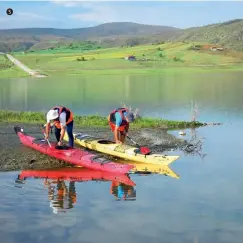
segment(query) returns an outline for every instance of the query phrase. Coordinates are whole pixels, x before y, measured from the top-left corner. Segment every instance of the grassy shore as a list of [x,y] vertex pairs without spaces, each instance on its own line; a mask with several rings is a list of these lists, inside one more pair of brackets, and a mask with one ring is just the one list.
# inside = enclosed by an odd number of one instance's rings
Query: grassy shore
[[[206,50],[199,51],[191,50],[192,43],[190,44],[177,42],[179,43],[167,43],[156,45],[143,45],[131,47],[124,47],[108,48],[86,51],[79,50],[67,52],[67,50],[63,51],[55,52],[55,50],[48,50],[29,53],[12,53],[15,57],[29,67],[35,70],[39,70],[48,75],[66,75],[115,74],[132,74],[157,73],[181,71],[186,70],[199,71],[226,70],[238,70],[242,69],[243,63],[243,53],[230,51],[228,50],[223,52]],[[124,58],[130,55],[134,55],[137,59],[133,61],[124,60]]]
[[0,55],[0,78],[10,78],[19,77],[23,77],[30,76],[27,74],[22,70],[15,66],[7,60],[4,56],[5,55]]
[[[137,119],[134,123],[130,124],[132,128],[162,128],[166,129],[181,128],[197,127],[202,126],[207,124],[199,122],[179,121],[175,121],[159,119],[147,118],[145,117]],[[40,112],[22,112],[14,111],[0,110],[0,122],[14,122],[34,124],[45,124],[46,122],[45,118],[44,113]],[[75,126],[82,127],[108,127],[107,117],[91,115],[92,116],[75,116]]]

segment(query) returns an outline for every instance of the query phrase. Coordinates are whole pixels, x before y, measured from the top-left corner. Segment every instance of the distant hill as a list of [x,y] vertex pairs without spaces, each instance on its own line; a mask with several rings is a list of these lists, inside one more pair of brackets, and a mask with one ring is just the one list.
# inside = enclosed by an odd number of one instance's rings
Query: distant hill
[[[9,49],[14,50],[26,50],[30,48],[38,49],[47,48],[54,44],[58,43],[62,44],[67,42],[70,43],[74,41],[95,40],[101,43],[109,43],[110,41],[115,45],[126,44],[126,40],[128,40],[135,37],[142,40],[144,36],[146,40],[140,42],[149,42],[150,35],[161,35],[164,40],[174,36],[179,29],[171,27],[164,26],[160,26],[146,25],[134,23],[124,22],[119,22],[117,23],[108,23],[100,25],[94,27],[73,29],[65,29],[43,28],[12,29],[6,30],[0,30],[0,51],[8,51]],[[117,38],[120,41],[116,41]],[[107,42],[107,37],[109,40]]]
[[225,22],[217,24],[213,24],[201,27],[194,28],[190,28],[185,30],[179,35],[171,39],[178,41],[199,42],[209,42],[207,43],[222,45],[226,47],[240,51],[243,51],[243,19],[234,19],[236,20],[232,20]]
[[128,22],[118,22],[102,24],[94,27],[71,29],[38,28],[18,29],[0,30],[0,51],[19,51],[55,48],[61,45],[70,45],[74,43],[90,40],[101,46],[108,47],[127,45],[134,45],[159,42],[170,40],[171,41],[203,42],[222,45],[232,49],[243,51],[243,19],[237,19],[226,22],[217,24],[213,24],[201,27],[182,29],[166,26],[147,25]]

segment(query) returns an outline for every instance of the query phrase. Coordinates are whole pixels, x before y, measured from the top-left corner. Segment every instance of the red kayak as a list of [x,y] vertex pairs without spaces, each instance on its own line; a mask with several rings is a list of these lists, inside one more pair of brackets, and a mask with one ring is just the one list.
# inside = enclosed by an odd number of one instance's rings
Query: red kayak
[[36,150],[42,153],[63,161],[69,162],[71,164],[84,167],[91,169],[109,172],[116,173],[120,173],[124,174],[129,172],[135,166],[133,165],[115,163],[102,157],[99,155],[95,155],[87,151],[84,151],[80,149],[67,147],[68,146],[56,146],[56,143],[47,144],[45,140],[41,139],[37,139],[33,137],[26,134],[21,127],[15,126],[14,129],[16,133],[19,137],[21,142],[26,146]]
[[73,168],[67,167],[69,168],[65,168],[46,170],[23,170],[20,174],[18,178],[19,180],[25,179],[30,177],[39,178],[57,179],[61,180],[76,181],[89,181],[94,180],[111,181],[115,183],[122,183],[130,186],[134,186],[136,185],[127,175],[123,174],[118,174],[107,172],[95,170],[91,170],[86,168]]

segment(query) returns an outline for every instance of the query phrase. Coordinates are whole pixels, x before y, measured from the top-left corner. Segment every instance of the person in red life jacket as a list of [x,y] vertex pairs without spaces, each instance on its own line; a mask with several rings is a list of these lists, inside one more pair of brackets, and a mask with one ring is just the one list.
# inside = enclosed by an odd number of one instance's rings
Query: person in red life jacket
[[54,107],[48,112],[46,116],[47,120],[46,129],[46,134],[45,139],[48,139],[50,130],[50,122],[53,121],[55,128],[55,135],[58,142],[58,146],[62,145],[63,138],[66,130],[69,138],[69,145],[70,147],[74,147],[73,127],[73,122],[74,124],[73,118],[73,114],[68,108],[60,106],[55,106],[57,107]]
[[131,112],[126,108],[119,108],[114,110],[109,114],[108,119],[109,124],[112,130],[113,133],[114,131],[114,138],[116,143],[120,144],[124,143],[126,135],[128,135],[129,125],[129,123],[134,121],[135,119],[133,112]]

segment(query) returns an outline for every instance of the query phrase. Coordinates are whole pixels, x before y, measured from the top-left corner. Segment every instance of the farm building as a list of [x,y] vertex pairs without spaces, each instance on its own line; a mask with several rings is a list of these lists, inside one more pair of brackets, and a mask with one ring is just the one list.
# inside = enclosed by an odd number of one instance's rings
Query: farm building
[[130,60],[131,61],[136,60],[135,56],[132,55],[130,56],[125,57],[125,60]]

